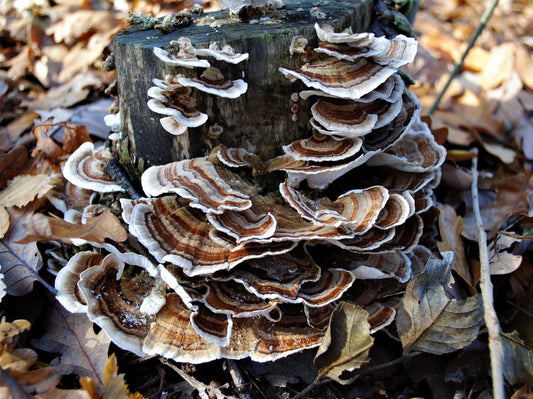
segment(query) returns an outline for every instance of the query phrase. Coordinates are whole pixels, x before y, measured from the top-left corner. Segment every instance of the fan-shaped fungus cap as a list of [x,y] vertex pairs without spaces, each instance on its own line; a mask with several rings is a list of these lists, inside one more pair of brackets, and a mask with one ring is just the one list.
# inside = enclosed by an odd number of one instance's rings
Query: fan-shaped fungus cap
[[378,100],[368,103],[358,103],[350,100],[330,98],[320,98],[311,108],[311,110],[314,120],[318,122],[326,129],[336,136],[351,137],[355,137],[364,135],[391,122],[398,115],[402,108],[402,100],[393,103]]
[[[323,332],[308,325],[306,317],[300,307],[282,307],[283,316],[279,322],[270,321],[267,317],[239,318],[233,319],[233,325],[227,346],[221,346],[200,337],[189,321],[192,313],[181,301],[177,295],[171,295],[158,316],[158,321],[152,327],[144,342],[143,350],[148,354],[156,354],[179,362],[202,363],[221,358],[240,359],[248,356],[254,361],[262,362],[276,360],[307,348],[319,346]],[[216,319],[212,319],[212,323],[216,324]]]
[[339,161],[353,156],[358,153],[361,148],[362,140],[358,138],[352,138],[341,140],[337,140],[330,136],[315,133],[311,138],[293,141],[294,142],[283,147],[284,152],[297,160],[304,161],[324,162],[327,161]]
[[417,115],[416,126],[407,131],[397,143],[385,152],[377,155],[369,161],[369,165],[376,166],[387,165],[400,170],[412,172],[424,172],[434,170],[440,168],[446,157],[446,150],[441,146],[436,143],[429,129],[425,123],[421,122]]
[[247,167],[257,168],[261,166],[262,162],[260,157],[242,148],[235,148],[218,147],[216,150],[216,155],[219,161],[225,165],[231,167],[242,167],[249,166]]
[[381,65],[385,65],[394,68],[398,68],[413,61],[417,51],[417,41],[413,38],[409,38],[403,35],[399,35],[391,39],[383,37],[377,37],[372,33],[360,33],[353,35],[354,41],[350,42],[349,34],[345,36],[345,42],[340,42],[334,43],[327,41],[322,41],[319,47],[315,48],[315,52],[322,53],[340,59],[354,61],[362,57],[368,58]]
[[314,88],[336,97],[353,99],[357,99],[370,92],[387,80],[392,74],[396,72],[396,69],[378,64],[365,58],[361,58],[353,62],[337,59],[332,57],[310,64],[303,65],[301,69],[294,71],[280,67],[280,71],[286,76],[295,79],[300,79],[306,86]]
[[102,169],[108,161],[112,159],[112,155],[104,146],[95,150],[93,142],[85,142],[75,151],[70,155],[65,164],[62,171],[65,178],[71,183],[83,188],[99,192],[123,192],[124,190],[121,186],[115,183]]
[[320,189],[324,189],[330,184],[338,178],[359,166],[363,164],[378,152],[367,152],[357,156],[355,158],[348,160],[344,163],[332,165],[312,165],[303,161],[298,161],[292,160],[288,155],[272,159],[270,163],[269,170],[282,170],[288,173],[287,181],[289,185],[296,186],[301,182],[306,180],[310,188]]
[[172,134],[179,135],[185,132],[188,127],[197,127],[207,122],[208,116],[198,111],[197,106],[196,99],[190,95],[191,89],[177,84],[171,80],[165,80],[153,79],[155,86],[149,88],[147,95],[152,98],[146,103],[151,111],[161,114],[169,116],[160,120],[161,123],[165,130]]
[[389,199],[389,193],[383,186],[376,186],[360,190],[351,190],[342,195],[336,201],[331,201],[326,197],[315,200],[311,200],[302,193],[289,186],[286,181],[279,185],[280,192],[284,198],[302,217],[315,223],[338,226],[348,226],[353,233],[361,233],[370,229],[376,221],[380,213]]
[[160,166],[154,166],[147,169],[140,178],[144,192],[148,195],[153,196],[170,193],[174,193],[192,201],[190,206],[201,209],[205,212],[220,213],[226,209],[243,210],[251,206],[250,196],[260,189],[247,182],[238,175],[221,166],[213,164],[208,158],[194,158],[194,159],[175,162]]
[[226,278],[231,278],[245,286],[247,290],[264,299],[279,299],[286,302],[296,302],[298,292],[303,283],[308,282],[317,281],[320,276],[320,269],[313,259],[307,252],[301,244],[293,250],[287,253],[275,256],[269,256],[262,258],[249,260],[241,264],[231,271],[231,276],[226,276]]
[[364,280],[369,280],[394,278],[403,283],[407,282],[411,276],[411,262],[408,256],[399,251],[395,251],[382,254],[356,254],[339,250],[332,253],[332,258],[336,265],[342,269],[349,270],[354,274],[357,279]]
[[233,81],[225,79],[222,73],[219,69],[212,67],[208,67],[201,75],[199,79],[182,77],[178,79],[179,84],[188,87],[193,87],[204,92],[222,97],[234,99],[240,96],[246,92],[248,85],[241,78]]
[[177,66],[181,66],[189,68],[210,68],[210,63],[206,60],[198,59],[195,54],[185,51],[180,51],[174,55],[161,48],[155,47],[154,46],[153,51],[156,56],[167,65]]
[[134,206],[131,214],[130,231],[148,250],[160,263],[169,262],[181,267],[187,275],[191,276],[214,273],[219,270],[227,270],[248,259],[257,258],[290,251],[295,245],[294,243],[284,242],[269,245],[254,243],[239,246],[226,242],[215,241],[211,237],[214,232],[214,227],[207,222],[204,217],[189,207],[183,207],[178,204],[174,197],[160,197],[148,203],[139,203]]
[[209,48],[200,48],[196,49],[196,54],[202,56],[211,56],[218,60],[226,62],[233,64],[237,64],[248,59],[250,54],[246,53],[236,53],[234,49],[231,46],[227,45],[220,49],[216,42],[212,42],[209,46]]
[[342,140],[337,140],[330,136],[315,133],[311,138],[298,140],[293,142],[289,145],[283,146],[284,152],[296,160],[320,162],[331,161],[339,161],[354,156],[361,149],[362,141],[360,138],[350,138]]
[[[405,84],[403,80],[399,74],[396,73],[392,75],[374,90],[355,100],[358,102],[371,102],[378,99],[393,103],[399,100],[404,92]],[[312,96],[330,97],[337,98],[319,90],[304,90],[299,93],[300,97],[305,100]]]
[[146,273],[141,273],[132,278],[118,278],[118,272],[121,267],[120,262],[112,255],[107,255],[100,265],[89,268],[82,272],[78,285],[87,301],[88,315],[90,319],[102,328],[115,344],[140,356],[145,356],[142,347],[143,340],[150,328],[151,323],[155,321],[155,315],[141,312],[140,308],[143,302],[163,282],[152,278]]
[[72,313],[87,313],[87,307],[86,301],[77,285],[80,273],[89,268],[101,263],[104,257],[104,255],[90,251],[82,251],[74,255],[68,262],[58,273],[55,280],[55,287],[58,291],[56,297],[58,301],[62,304],[65,309]]

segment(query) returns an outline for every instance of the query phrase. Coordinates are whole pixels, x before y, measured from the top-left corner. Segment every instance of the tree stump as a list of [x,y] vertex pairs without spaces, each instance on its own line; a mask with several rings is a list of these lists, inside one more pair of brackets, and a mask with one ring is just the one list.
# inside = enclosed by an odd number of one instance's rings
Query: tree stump
[[[286,1],[286,5],[267,23],[227,23],[216,26],[198,25],[193,24],[165,35],[155,30],[141,31],[136,28],[131,28],[115,36],[114,41],[123,138],[118,149],[121,164],[136,177],[149,166],[204,155],[217,145],[244,148],[266,159],[280,154],[284,145],[308,134],[307,116],[293,121],[291,94],[302,88],[298,83],[292,83],[278,71],[280,67],[296,69],[301,66],[300,56],[289,54],[289,48],[292,38],[297,35],[302,35],[308,39],[310,45],[315,45],[317,41],[314,24],[330,24],[338,31],[351,26],[354,32],[366,31],[370,23],[373,0],[327,2],[320,6],[320,11],[326,15],[322,20],[312,16],[311,11],[316,2],[310,1]],[[182,74],[189,77],[198,77],[204,69],[192,69],[168,66],[158,59],[153,52],[154,47],[168,48],[170,41],[183,36],[188,37],[196,48],[208,47],[214,41],[221,47],[228,44],[240,53],[249,53],[249,59],[236,65],[210,60],[211,64],[221,70],[227,78],[236,79],[243,78],[248,84],[248,91],[236,99],[227,99],[195,91],[199,111],[209,115],[209,121],[201,127],[191,128],[181,136],[174,136],[165,131],[159,123],[160,116],[147,108],[147,90],[153,85],[152,78],[162,79],[167,75]],[[210,139],[206,132],[216,122],[225,129],[219,139]],[[227,10],[211,14],[215,19],[220,20],[228,17]],[[308,111],[309,104],[299,103],[300,112]]]

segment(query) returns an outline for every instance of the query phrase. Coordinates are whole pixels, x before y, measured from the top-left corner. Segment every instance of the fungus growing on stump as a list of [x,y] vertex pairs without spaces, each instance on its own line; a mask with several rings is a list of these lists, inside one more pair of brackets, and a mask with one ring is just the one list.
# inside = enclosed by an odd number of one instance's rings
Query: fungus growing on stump
[[[159,355],[180,362],[202,363],[220,358],[240,359],[247,356],[256,361],[271,361],[320,344],[335,306],[343,299],[367,309],[372,332],[392,323],[404,285],[411,277],[411,264],[419,261],[416,249],[423,229],[421,214],[430,207],[432,190],[438,183],[445,152],[434,140],[428,127],[419,120],[420,104],[397,73],[398,67],[412,60],[417,42],[402,36],[387,39],[368,34],[336,33],[332,27],[315,25],[318,47],[303,51],[309,43],[317,43],[316,37],[302,38],[289,51],[309,57],[309,62],[294,69],[281,68],[279,73],[294,81],[287,97],[287,111],[301,98],[298,108],[299,117],[308,116],[307,136],[279,144],[278,156],[264,160],[249,147],[217,147],[209,154],[146,168],[140,180],[146,198],[135,199],[121,198],[122,216],[130,234],[149,252],[150,266],[137,260],[121,261],[116,253],[104,257],[85,254],[72,257],[59,280],[64,304],[69,304],[81,296],[86,304],[70,306],[75,311],[85,311],[120,346],[140,355]],[[183,126],[201,115],[190,99],[191,87],[213,96],[236,98],[244,94],[248,85],[242,80],[228,80],[216,67],[208,66],[197,78],[178,76],[164,81],[153,79],[156,86],[148,91],[150,109],[169,116]],[[229,49],[195,49],[185,40],[180,41],[182,56],[207,56],[228,63],[220,54],[240,58]],[[213,130],[221,128],[215,115],[209,117]],[[80,281],[70,279],[82,269]]]

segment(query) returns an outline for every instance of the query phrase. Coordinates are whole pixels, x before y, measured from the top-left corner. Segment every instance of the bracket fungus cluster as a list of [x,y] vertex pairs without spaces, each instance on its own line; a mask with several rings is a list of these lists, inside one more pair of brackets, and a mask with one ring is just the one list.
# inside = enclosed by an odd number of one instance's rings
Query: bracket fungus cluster
[[248,54],[236,53],[232,47],[226,44],[221,50],[216,42],[211,43],[208,48],[195,48],[187,37],[182,37],[171,43],[170,52],[158,47],[154,47],[153,51],[156,56],[167,65],[189,68],[205,68],[199,77],[186,77],[182,75],[168,76],[163,80],[155,78],[153,80],[154,85],[148,91],[149,100],[147,104],[151,111],[167,116],[160,119],[161,126],[171,134],[180,135],[186,132],[188,127],[199,127],[208,121],[208,115],[197,110],[197,102],[191,92],[193,88],[212,95],[233,99],[239,97],[247,91],[248,85],[243,79],[232,80],[226,79],[220,69],[212,66],[207,59],[201,59],[197,56],[214,58],[215,60],[231,64],[238,64],[248,59]]
[[[299,69],[279,71],[292,80],[302,99],[315,101],[309,108],[309,136],[281,146],[279,156],[265,161],[245,148],[216,147],[209,155],[151,167],[142,174],[141,183],[146,197],[135,199],[121,198],[122,216],[131,236],[147,250],[146,255],[132,256],[131,248],[104,255],[91,252],[80,253],[70,260],[55,281],[64,305],[72,311],[84,311],[109,334],[116,344],[139,355],[160,355],[181,362],[200,363],[223,357],[236,359],[247,357],[257,361],[271,361],[320,344],[336,304],[342,299],[366,308],[372,332],[391,324],[405,283],[412,275],[411,265],[425,255],[417,246],[424,227],[420,215],[432,205],[432,191],[438,183],[445,152],[434,140],[428,126],[419,119],[420,104],[405,86],[396,69],[413,60],[417,42],[406,37],[378,38],[371,34],[335,33],[331,27],[315,25],[320,44],[312,51],[292,51],[312,58]],[[169,125],[192,126],[204,119],[191,96],[191,87],[217,95],[240,85],[231,81],[230,88],[208,89],[224,78],[205,64],[206,69],[199,80],[182,77],[154,81],[155,86],[148,92],[150,109],[174,119]],[[215,56],[207,50],[201,52],[182,39],[180,53],[187,63],[198,55]],[[174,62],[181,57],[154,50],[164,62]],[[311,41],[299,39],[304,47]]]

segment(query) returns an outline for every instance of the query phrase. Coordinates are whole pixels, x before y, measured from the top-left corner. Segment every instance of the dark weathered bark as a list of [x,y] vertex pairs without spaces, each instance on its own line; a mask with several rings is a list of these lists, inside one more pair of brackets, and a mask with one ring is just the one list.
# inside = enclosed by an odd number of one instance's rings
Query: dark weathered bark
[[[243,147],[258,154],[265,159],[280,154],[282,146],[294,140],[308,135],[307,117],[299,118],[295,123],[292,119],[290,94],[303,88],[299,82],[292,83],[279,72],[279,67],[294,68],[301,66],[300,56],[291,57],[288,50],[292,38],[299,34],[309,39],[311,45],[317,44],[314,23],[329,24],[338,30],[351,26],[354,32],[366,31],[370,22],[373,0],[355,0],[351,1],[330,1],[320,5],[320,10],[326,14],[326,18],[319,20],[312,17],[310,11],[316,2],[308,1],[287,1],[278,24],[251,24],[247,23],[227,24],[216,27],[192,25],[169,34],[162,34],[155,30],[143,31],[131,28],[117,35],[114,40],[123,135],[119,150],[120,162],[135,174],[149,166],[202,155],[218,144],[234,147]],[[249,59],[241,64],[235,65],[212,61],[212,65],[222,70],[227,78],[242,78],[249,84],[247,93],[236,99],[226,99],[205,94],[195,90],[199,110],[209,115],[209,120],[204,126],[191,129],[182,136],[174,136],[166,132],[159,123],[160,116],[147,109],[147,90],[152,85],[152,78],[162,78],[166,75],[181,73],[188,76],[200,76],[202,69],[194,70],[167,66],[152,53],[152,47],[163,47],[182,36],[189,37],[195,47],[206,47],[215,40],[220,46],[229,44],[238,52],[249,53]],[[224,133],[216,141],[207,137],[207,129],[216,122],[224,128]],[[228,16],[226,11],[213,14],[218,20]],[[308,112],[308,104],[300,103],[300,112]]]

